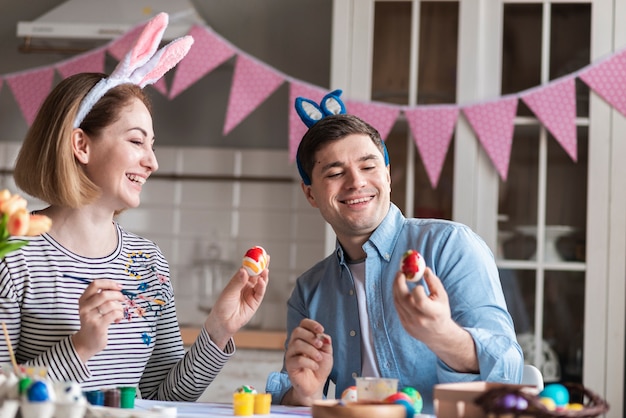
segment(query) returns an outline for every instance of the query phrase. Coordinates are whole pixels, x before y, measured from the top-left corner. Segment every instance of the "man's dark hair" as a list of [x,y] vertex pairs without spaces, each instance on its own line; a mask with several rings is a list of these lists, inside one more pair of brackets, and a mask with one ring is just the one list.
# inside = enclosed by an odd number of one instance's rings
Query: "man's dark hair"
[[312,172],[315,162],[315,156],[317,151],[330,141],[337,140],[353,134],[369,136],[385,158],[385,164],[388,164],[388,158],[386,148],[377,130],[369,124],[356,116],[348,114],[339,114],[325,117],[310,128],[303,137],[298,147],[296,158],[303,181],[306,185],[310,185]]

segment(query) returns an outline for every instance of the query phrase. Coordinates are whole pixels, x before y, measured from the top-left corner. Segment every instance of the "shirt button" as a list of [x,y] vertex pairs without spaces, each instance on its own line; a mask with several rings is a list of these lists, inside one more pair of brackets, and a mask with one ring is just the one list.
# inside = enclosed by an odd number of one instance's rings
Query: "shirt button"
[[350,375],[354,378],[358,377],[358,373],[354,372]]
[[350,296],[354,295],[354,290],[352,289],[350,289],[349,294]]
[[351,330],[349,334],[350,334],[350,336],[354,337],[356,334],[357,333],[353,330]]

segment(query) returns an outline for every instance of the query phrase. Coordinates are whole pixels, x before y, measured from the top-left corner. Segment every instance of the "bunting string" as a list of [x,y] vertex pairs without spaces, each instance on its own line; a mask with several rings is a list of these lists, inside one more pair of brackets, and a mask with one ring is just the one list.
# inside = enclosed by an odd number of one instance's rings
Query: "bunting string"
[[[372,101],[344,100],[348,113],[355,114],[374,126],[385,141],[401,112],[405,116],[432,187],[436,189],[458,118],[463,114],[502,180],[506,182],[511,153],[516,112],[519,100],[526,104],[538,120],[551,134],[573,161],[577,161],[576,112],[575,78],[580,78],[593,92],[626,117],[626,48],[606,56],[574,72],[523,91],[476,103],[406,106]],[[234,56],[235,64],[222,135],[226,136],[272,95],[286,82],[289,86],[288,142],[289,160],[293,163],[299,142],[306,131],[292,105],[298,95],[319,102],[329,90],[291,77],[239,49],[207,25],[194,25],[188,33],[196,40],[188,54],[175,69],[169,89],[164,78],[151,86],[168,99],[173,99]],[[41,104],[51,90],[55,71],[63,78],[82,72],[104,72],[106,53],[119,61],[128,50],[143,28],[144,22],[105,45],[51,65],[0,75],[0,89],[7,85],[12,93],[27,124],[31,125]]]

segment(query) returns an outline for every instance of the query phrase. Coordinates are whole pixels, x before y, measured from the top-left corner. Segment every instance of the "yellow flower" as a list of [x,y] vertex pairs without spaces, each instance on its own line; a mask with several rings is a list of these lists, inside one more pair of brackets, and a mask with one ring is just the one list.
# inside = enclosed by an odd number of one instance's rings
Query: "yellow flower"
[[20,209],[26,209],[27,201],[22,197],[18,195],[14,194],[0,204],[0,211],[5,214],[9,216]]
[[5,201],[9,199],[11,196],[9,190],[5,189],[0,191],[0,204]]
[[45,233],[49,231],[52,223],[51,219],[45,215],[31,214],[29,221],[28,229],[25,235],[30,236],[34,236],[39,235]]
[[33,236],[48,232],[51,226],[51,219],[44,215],[30,214],[27,209],[27,201],[22,197],[16,194],[12,194],[6,189],[0,191],[0,258],[2,258],[7,254],[20,248],[29,242],[14,240],[9,242],[10,236]]
[[30,218],[29,214],[25,208],[19,208],[12,213],[8,214],[8,219],[6,227],[10,235],[15,236],[24,236],[28,230]]

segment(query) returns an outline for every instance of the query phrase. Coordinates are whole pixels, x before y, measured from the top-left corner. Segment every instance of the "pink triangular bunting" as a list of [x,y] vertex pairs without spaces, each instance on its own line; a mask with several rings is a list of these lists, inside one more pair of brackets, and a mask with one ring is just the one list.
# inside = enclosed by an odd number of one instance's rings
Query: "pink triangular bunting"
[[127,32],[121,36],[110,43],[107,49],[110,55],[112,55],[116,60],[120,61],[131,49],[144,28],[148,24],[146,22],[131,29]]
[[436,189],[458,117],[459,109],[455,106],[419,106],[415,108],[404,109],[405,114],[426,171],[432,187]]
[[77,73],[88,72],[97,72],[101,73],[104,72],[105,52],[104,48],[95,51],[81,55],[57,64],[56,67],[57,71],[61,74],[62,78],[66,78]]
[[575,120],[576,116],[575,77],[567,77],[557,81],[553,82],[541,87],[522,94],[520,96],[546,128],[550,131],[555,138],[561,145],[573,161],[577,161],[577,137]]
[[178,65],[169,94],[171,99],[175,97],[202,77],[216,68],[235,54],[235,50],[226,42],[207,28],[195,25],[188,34],[193,37],[195,41],[189,52],[186,56]]
[[582,71],[579,76],[583,81],[601,97],[612,106],[626,117],[626,49],[609,59]]
[[472,105],[463,108],[464,114],[499,174],[502,180],[506,181],[507,177],[514,129],[514,120],[517,110],[518,98],[514,96],[510,97],[504,97],[496,101]]
[[382,139],[385,141],[396,121],[400,111],[399,107],[381,103],[351,101],[349,100],[345,102],[347,113],[357,116],[365,121],[377,129]]
[[289,158],[291,163],[295,161],[298,146],[302,138],[307,131],[307,127],[302,121],[295,110],[294,104],[297,97],[303,97],[319,103],[324,96],[329,92],[317,87],[293,81],[290,83],[289,102]]
[[223,131],[225,136],[253,111],[277,89],[286,80],[279,73],[263,64],[239,54],[236,62]]
[[5,77],[7,82],[17,102],[28,125],[30,126],[34,120],[39,108],[50,91],[51,90],[54,73],[54,67],[48,67],[42,69],[25,72]]

